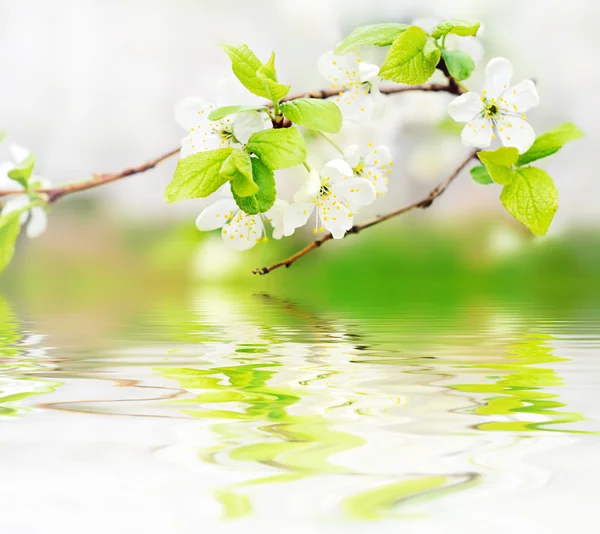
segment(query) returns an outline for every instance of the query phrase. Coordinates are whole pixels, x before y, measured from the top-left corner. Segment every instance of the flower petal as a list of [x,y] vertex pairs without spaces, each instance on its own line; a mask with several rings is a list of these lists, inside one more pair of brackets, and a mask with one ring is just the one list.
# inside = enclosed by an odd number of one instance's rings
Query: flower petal
[[349,177],[353,176],[353,170],[347,162],[341,159],[334,159],[325,164],[320,174],[322,178],[322,183],[327,184],[331,184],[342,181]]
[[196,219],[196,227],[202,231],[210,231],[221,227],[226,224],[227,220],[231,218],[238,208],[234,200],[230,199],[222,199],[204,209]]
[[215,105],[200,97],[189,97],[182,100],[176,105],[175,112],[175,119],[183,128],[189,131],[197,127],[203,122],[208,120],[208,116]]
[[233,132],[237,140],[242,144],[246,144],[252,134],[266,129],[267,124],[262,113],[254,111],[249,111],[233,115]]
[[353,225],[353,220],[351,211],[345,206],[341,205],[339,200],[333,193],[322,199],[319,209],[319,217],[324,228],[331,233],[335,239],[343,238],[345,234]]
[[373,86],[371,89],[370,95],[372,104],[371,120],[377,120],[381,118],[384,114],[385,110],[385,105],[386,101],[384,96],[377,87]]
[[392,164],[392,158],[388,147],[384,146],[380,146],[370,152],[370,153],[365,160],[365,166],[376,166],[380,167],[384,166],[388,166]]
[[488,97],[488,98],[500,96],[505,89],[507,89],[511,81],[513,70],[512,64],[505,58],[497,57],[499,58],[494,58],[489,61],[486,68],[486,75],[484,96]]
[[319,72],[327,79],[331,82],[332,88],[338,88],[343,89],[358,81],[358,76],[356,55],[352,53],[347,54],[343,56],[338,56],[331,51],[324,54],[319,58],[318,65]]
[[237,251],[242,251],[247,250],[255,246],[260,241],[264,234],[264,226],[260,215],[248,215],[240,210],[235,215],[231,221],[222,228],[222,237],[224,242],[227,247]]
[[296,229],[306,225],[307,222],[314,209],[315,204],[311,202],[309,203],[295,203],[288,206],[284,213],[284,235],[289,236],[293,234]]
[[[12,212],[19,211],[29,205],[30,201],[28,195],[24,194],[20,194],[18,195],[12,195],[4,202],[4,206],[2,210],[2,214],[7,214]],[[20,223],[21,225],[25,223],[28,217],[28,212],[26,211],[21,214],[20,219]]]
[[376,199],[376,193],[374,187],[367,179],[353,177],[347,179],[342,182],[335,183],[331,188],[331,192],[345,200],[349,204],[351,209],[371,204]]
[[344,158],[347,163],[354,169],[360,164],[360,160],[362,156],[362,152],[359,145],[349,145],[344,151]]
[[47,214],[44,208],[38,206],[31,209],[30,211],[29,220],[26,231],[26,235],[30,238],[35,238],[39,236],[45,232],[47,228],[48,219]]
[[504,100],[507,105],[507,109],[512,112],[517,112],[522,113],[526,112],[539,104],[539,97],[534,82],[530,80],[525,80],[507,89],[502,96],[501,101]]
[[465,146],[469,146],[483,148],[490,146],[493,137],[493,124],[486,117],[480,117],[464,126],[461,135],[462,142]]
[[284,217],[286,212],[289,207],[289,203],[287,201],[280,199],[276,199],[273,207],[264,214],[269,221],[273,229],[272,236],[275,239],[281,239],[284,234]]
[[470,122],[476,119],[482,112],[484,108],[484,104],[479,94],[472,92],[467,92],[451,101],[448,106],[448,113],[452,119],[458,122]]
[[527,121],[517,117],[502,116],[498,122],[497,131],[504,146],[513,147],[517,148],[520,154],[526,152],[532,145],[535,140],[535,133],[532,127]]
[[377,113],[381,113],[381,105],[383,97],[375,87],[370,90],[368,86],[360,85],[345,91],[342,95],[335,97],[335,101],[343,115],[344,120],[363,123],[372,120]]
[[294,196],[294,202],[301,203],[312,202],[319,194],[321,187],[321,179],[318,173],[312,170],[302,184],[300,189]]
[[360,82],[368,82],[374,85],[378,85],[380,83],[380,79],[378,75],[380,69],[378,65],[366,63],[361,61],[358,64],[358,74]]

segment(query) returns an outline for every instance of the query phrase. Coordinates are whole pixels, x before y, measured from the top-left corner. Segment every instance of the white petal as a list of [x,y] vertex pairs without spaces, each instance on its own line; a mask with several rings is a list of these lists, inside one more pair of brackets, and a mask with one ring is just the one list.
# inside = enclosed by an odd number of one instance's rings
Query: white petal
[[264,226],[260,215],[248,215],[241,211],[238,211],[230,222],[223,227],[222,232],[222,237],[224,242],[227,247],[237,251],[242,251],[250,249],[260,242],[264,234]]
[[365,165],[368,166],[386,167],[392,165],[392,158],[389,149],[385,146],[380,146],[375,149],[369,154],[365,160]]
[[371,204],[376,199],[376,193],[372,184],[367,180],[363,178],[358,178],[352,177],[335,184],[331,188],[331,192],[343,199],[350,205],[351,210],[363,206]]
[[376,195],[381,195],[386,193],[388,189],[389,177],[391,171],[391,167],[381,168],[377,166],[366,166],[363,170],[362,177],[371,183],[375,191]]
[[309,203],[295,203],[288,206],[284,213],[284,235],[289,236],[293,234],[296,229],[305,225],[313,212],[315,204],[311,202]]
[[[2,214],[7,214],[12,212],[19,211],[26,207],[30,202],[29,196],[20,194],[18,195],[12,195],[4,202],[4,206],[2,210]],[[20,224],[24,224],[28,217],[28,212],[23,212],[20,217]]]
[[353,168],[356,168],[359,164],[362,156],[362,152],[359,145],[349,145],[344,151],[344,158],[349,165]]
[[535,132],[528,122],[518,117],[512,117],[502,116],[498,122],[498,133],[504,146],[513,147],[517,148],[520,154],[526,152],[532,145],[535,140]]
[[286,212],[289,207],[289,203],[287,201],[280,199],[276,199],[274,206],[264,214],[269,221],[273,229],[272,236],[275,239],[281,239],[284,234],[284,217]]
[[322,199],[322,204],[319,208],[319,217],[324,228],[331,233],[335,239],[343,238],[345,234],[353,225],[353,220],[351,212],[347,207],[340,204],[339,199],[334,197],[334,194],[331,194]]
[[534,82],[530,80],[525,80],[507,89],[502,96],[504,100],[508,105],[506,106],[509,111],[514,112],[522,113],[526,112],[539,104],[539,97]]
[[366,63],[362,61],[358,63],[358,70],[359,80],[364,83],[364,82],[368,82],[372,83],[376,85],[381,81],[378,75],[380,69],[377,65]]
[[38,206],[31,209],[30,212],[29,220],[26,231],[26,235],[30,238],[34,238],[39,236],[45,232],[47,228],[48,219],[47,218],[47,214],[44,208]]
[[356,55],[352,53],[341,56],[336,55],[332,52],[327,52],[320,57],[318,63],[318,70],[323,76],[331,82],[332,88],[338,88],[342,89],[348,87],[349,85],[358,81],[358,75]]
[[299,203],[312,202],[319,194],[321,187],[321,178],[317,172],[313,170],[304,181],[300,189],[294,196],[294,202]]
[[29,150],[19,145],[15,144],[10,144],[10,150],[11,156],[14,162],[18,164],[22,162],[29,156],[30,152]]
[[371,120],[377,120],[381,118],[384,114],[385,110],[385,103],[386,101],[384,96],[377,87],[372,87],[370,95],[372,104]]
[[252,134],[265,129],[267,125],[263,114],[255,111],[249,111],[233,115],[233,132],[237,140],[244,144],[246,144]]
[[464,126],[462,131],[461,138],[464,145],[482,148],[489,147],[492,141],[493,129],[493,124],[487,118],[481,117]]
[[448,105],[448,112],[451,118],[458,122],[471,122],[481,114],[484,108],[484,104],[479,94],[472,92],[468,92],[452,100]]
[[325,164],[320,174],[322,178],[322,182],[326,184],[331,184],[342,181],[349,177],[353,176],[353,170],[347,162],[341,159],[334,159]]
[[381,94],[378,92],[373,94],[369,92],[368,86],[361,85],[350,89],[334,99],[339,108],[342,113],[344,120],[363,123],[373,119],[374,111],[380,112],[380,102],[377,98]]
[[509,86],[512,77],[513,69],[511,63],[505,58],[498,57],[489,61],[486,70],[485,90],[484,95],[489,98],[494,97],[498,97]]
[[204,209],[196,219],[196,227],[202,231],[210,231],[221,227],[226,224],[227,220],[231,218],[238,208],[234,200],[226,199],[222,199]]
[[208,120],[208,116],[215,106],[201,97],[188,97],[179,102],[176,106],[175,111],[175,119],[183,128],[189,131],[197,127],[203,122]]

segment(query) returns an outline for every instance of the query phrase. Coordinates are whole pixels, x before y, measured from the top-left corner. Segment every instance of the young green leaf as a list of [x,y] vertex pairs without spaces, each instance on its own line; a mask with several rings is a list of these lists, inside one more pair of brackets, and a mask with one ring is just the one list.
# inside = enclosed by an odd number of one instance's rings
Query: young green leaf
[[461,20],[450,20],[439,24],[432,32],[432,38],[437,39],[451,33],[461,36],[475,36],[480,27],[480,23],[475,21]]
[[20,184],[23,188],[27,189],[29,181],[33,172],[35,164],[35,156],[31,152],[24,160],[7,173],[9,178],[15,181]]
[[525,225],[538,237],[546,234],[556,211],[558,207],[558,192],[551,177],[543,170],[533,167],[525,167],[515,171],[512,183],[504,187],[500,197],[502,203],[510,214]]
[[434,72],[440,58],[440,51],[434,40],[430,37],[420,28],[416,26],[411,26],[396,38],[379,72],[381,78],[407,84],[414,85],[426,82]]
[[224,45],[223,48],[231,60],[232,64],[232,70],[241,83],[250,91],[260,97],[269,98],[262,80],[258,78],[257,72],[263,67],[263,64],[247,45],[241,45],[237,46],[231,45]]
[[252,171],[254,180],[258,186],[258,190],[253,196],[239,196],[234,188],[232,192],[235,200],[239,208],[246,213],[250,215],[267,212],[274,205],[276,198],[276,185],[273,171],[266,166],[260,159],[253,157],[251,159]]
[[257,155],[268,168],[275,170],[290,167],[303,163],[306,158],[306,149],[304,139],[296,127],[291,128],[273,129],[266,130],[252,134],[245,148],[246,151]]
[[334,52],[336,55],[343,55],[362,45],[368,45],[387,46],[391,45],[398,36],[408,28],[407,24],[387,23],[380,24],[361,26],[354,29],[337,47]]
[[9,264],[14,254],[16,241],[20,232],[20,218],[22,211],[14,211],[0,216],[0,273]]
[[472,74],[475,68],[475,63],[471,56],[464,52],[459,50],[452,50],[442,49],[441,53],[450,74],[455,80],[460,81],[468,79]]
[[268,99],[275,103],[279,102],[283,98],[289,93],[291,86],[285,85],[278,82],[278,80],[274,62],[275,62],[275,53],[273,52],[270,57],[269,61],[258,70],[257,77],[263,82],[266,94]]
[[501,147],[495,150],[479,151],[477,155],[481,162],[485,165],[493,164],[507,166],[513,166],[517,161],[519,156],[518,149],[511,147]]
[[227,176],[221,175],[220,170],[223,164],[232,152],[233,148],[222,148],[216,150],[200,152],[179,160],[172,180],[165,189],[165,198],[168,203],[182,200],[207,197],[218,189],[228,180]]
[[266,106],[237,105],[236,105],[226,106],[218,108],[211,112],[208,118],[213,121],[219,120],[227,116],[234,114],[250,111],[263,111],[268,110]]
[[559,151],[566,143],[582,138],[584,134],[582,130],[572,123],[566,123],[546,133],[539,136],[528,151],[520,156],[517,163],[518,166],[524,165],[533,161],[547,157]]
[[253,181],[251,159],[247,153],[241,150],[235,148],[223,163],[220,170],[221,176],[232,182],[231,183],[232,190],[240,197],[246,197],[255,194],[258,190],[258,185]]
[[487,168],[483,165],[479,165],[470,169],[470,173],[474,181],[480,184],[484,185],[488,185],[494,183],[488,172]]
[[325,100],[313,99],[296,99],[291,101],[283,103],[280,108],[285,117],[294,123],[314,130],[323,131],[329,133],[338,133],[342,126],[342,115],[338,106],[333,102]]

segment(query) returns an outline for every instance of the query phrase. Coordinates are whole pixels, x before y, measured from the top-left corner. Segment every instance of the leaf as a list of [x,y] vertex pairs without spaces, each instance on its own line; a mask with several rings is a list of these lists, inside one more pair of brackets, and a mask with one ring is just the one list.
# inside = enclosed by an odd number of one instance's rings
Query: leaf
[[409,26],[405,24],[387,23],[382,24],[368,25],[355,28],[337,47],[334,52],[337,55],[343,55],[362,45],[367,45],[388,46],[392,44],[399,34],[405,31]]
[[475,63],[471,56],[460,50],[452,50],[442,49],[441,54],[450,74],[455,80],[460,81],[468,79],[472,74],[475,68]]
[[480,23],[475,21],[463,20],[450,20],[439,24],[432,32],[431,34],[434,39],[437,39],[451,33],[461,36],[476,36],[477,33],[480,27]]
[[292,122],[311,129],[332,133],[338,133],[342,126],[342,115],[338,106],[333,102],[325,100],[313,99],[296,99],[281,104],[281,110],[286,118]]
[[232,148],[222,148],[216,150],[200,152],[179,160],[172,180],[165,189],[165,198],[167,202],[206,197],[213,193],[227,181],[227,177],[220,174],[220,169],[233,150]]
[[23,188],[27,189],[28,187],[29,180],[31,177],[35,164],[35,157],[33,153],[29,153],[29,155],[20,163],[7,173],[9,178],[20,184]]
[[487,168],[489,174],[493,181],[501,185],[505,185],[510,184],[513,180],[515,172],[512,167],[519,157],[518,150],[513,147],[501,147],[493,151],[481,151],[477,153],[480,160]]
[[266,166],[260,159],[252,156],[251,161],[253,178],[258,186],[258,190],[255,195],[241,197],[233,189],[232,192],[235,200],[239,208],[247,214],[252,215],[269,211],[274,204],[276,199],[276,185],[273,171]]
[[0,216],[0,271],[1,273],[10,262],[14,254],[16,241],[20,232],[20,217],[23,210],[19,210]]
[[533,161],[547,157],[555,153],[567,143],[581,138],[585,135],[582,130],[572,123],[566,123],[546,133],[539,136],[535,141],[529,150],[520,156],[517,163],[518,166],[524,165]]
[[488,172],[487,168],[483,164],[475,167],[471,168],[470,173],[474,181],[480,184],[484,185],[488,185],[494,183]]
[[236,105],[226,106],[218,108],[210,113],[208,118],[213,121],[218,120],[230,115],[250,111],[261,111],[268,110],[266,106],[237,105]]
[[279,83],[278,80],[274,63],[275,61],[275,53],[272,51],[269,61],[258,70],[257,75],[259,79],[263,82],[267,97],[274,103],[278,102],[288,94],[291,88],[291,86]]
[[381,78],[407,84],[414,85],[426,82],[434,72],[440,58],[440,51],[433,39],[427,36],[423,30],[416,26],[411,26],[404,32],[400,34],[394,42],[379,72]]
[[525,225],[537,236],[545,235],[558,208],[558,192],[551,177],[543,170],[533,167],[525,167],[514,172],[513,182],[503,188],[500,198],[504,206],[510,214]]
[[232,189],[238,196],[243,197],[254,195],[259,189],[257,184],[253,181],[251,159],[249,155],[241,150],[237,149],[232,151],[220,168],[220,174],[231,182]]
[[224,45],[223,48],[231,60],[232,64],[232,70],[241,83],[249,90],[256,95],[265,98],[269,98],[263,82],[258,76],[258,71],[264,66],[258,58],[250,49],[247,45]]
[[306,158],[306,149],[304,139],[296,127],[291,128],[273,129],[266,130],[252,134],[245,148],[247,152],[256,154],[267,167],[274,170],[291,167],[303,163]]

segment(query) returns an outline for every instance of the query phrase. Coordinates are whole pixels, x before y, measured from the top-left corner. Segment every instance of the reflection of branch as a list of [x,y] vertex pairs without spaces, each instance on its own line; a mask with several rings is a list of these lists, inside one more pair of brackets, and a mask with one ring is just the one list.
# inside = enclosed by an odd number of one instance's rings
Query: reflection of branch
[[[398,216],[418,208],[424,209],[429,207],[448,187],[458,176],[461,172],[476,155],[478,150],[472,151],[452,173],[448,178],[434,189],[424,198],[384,215],[376,217],[351,227],[346,234],[356,234],[365,229],[369,228],[394,217]],[[306,247],[288,258],[272,265],[253,270],[254,274],[265,275],[272,271],[281,267],[289,267],[297,260],[333,238],[332,233],[327,233],[320,238],[314,241]]]

